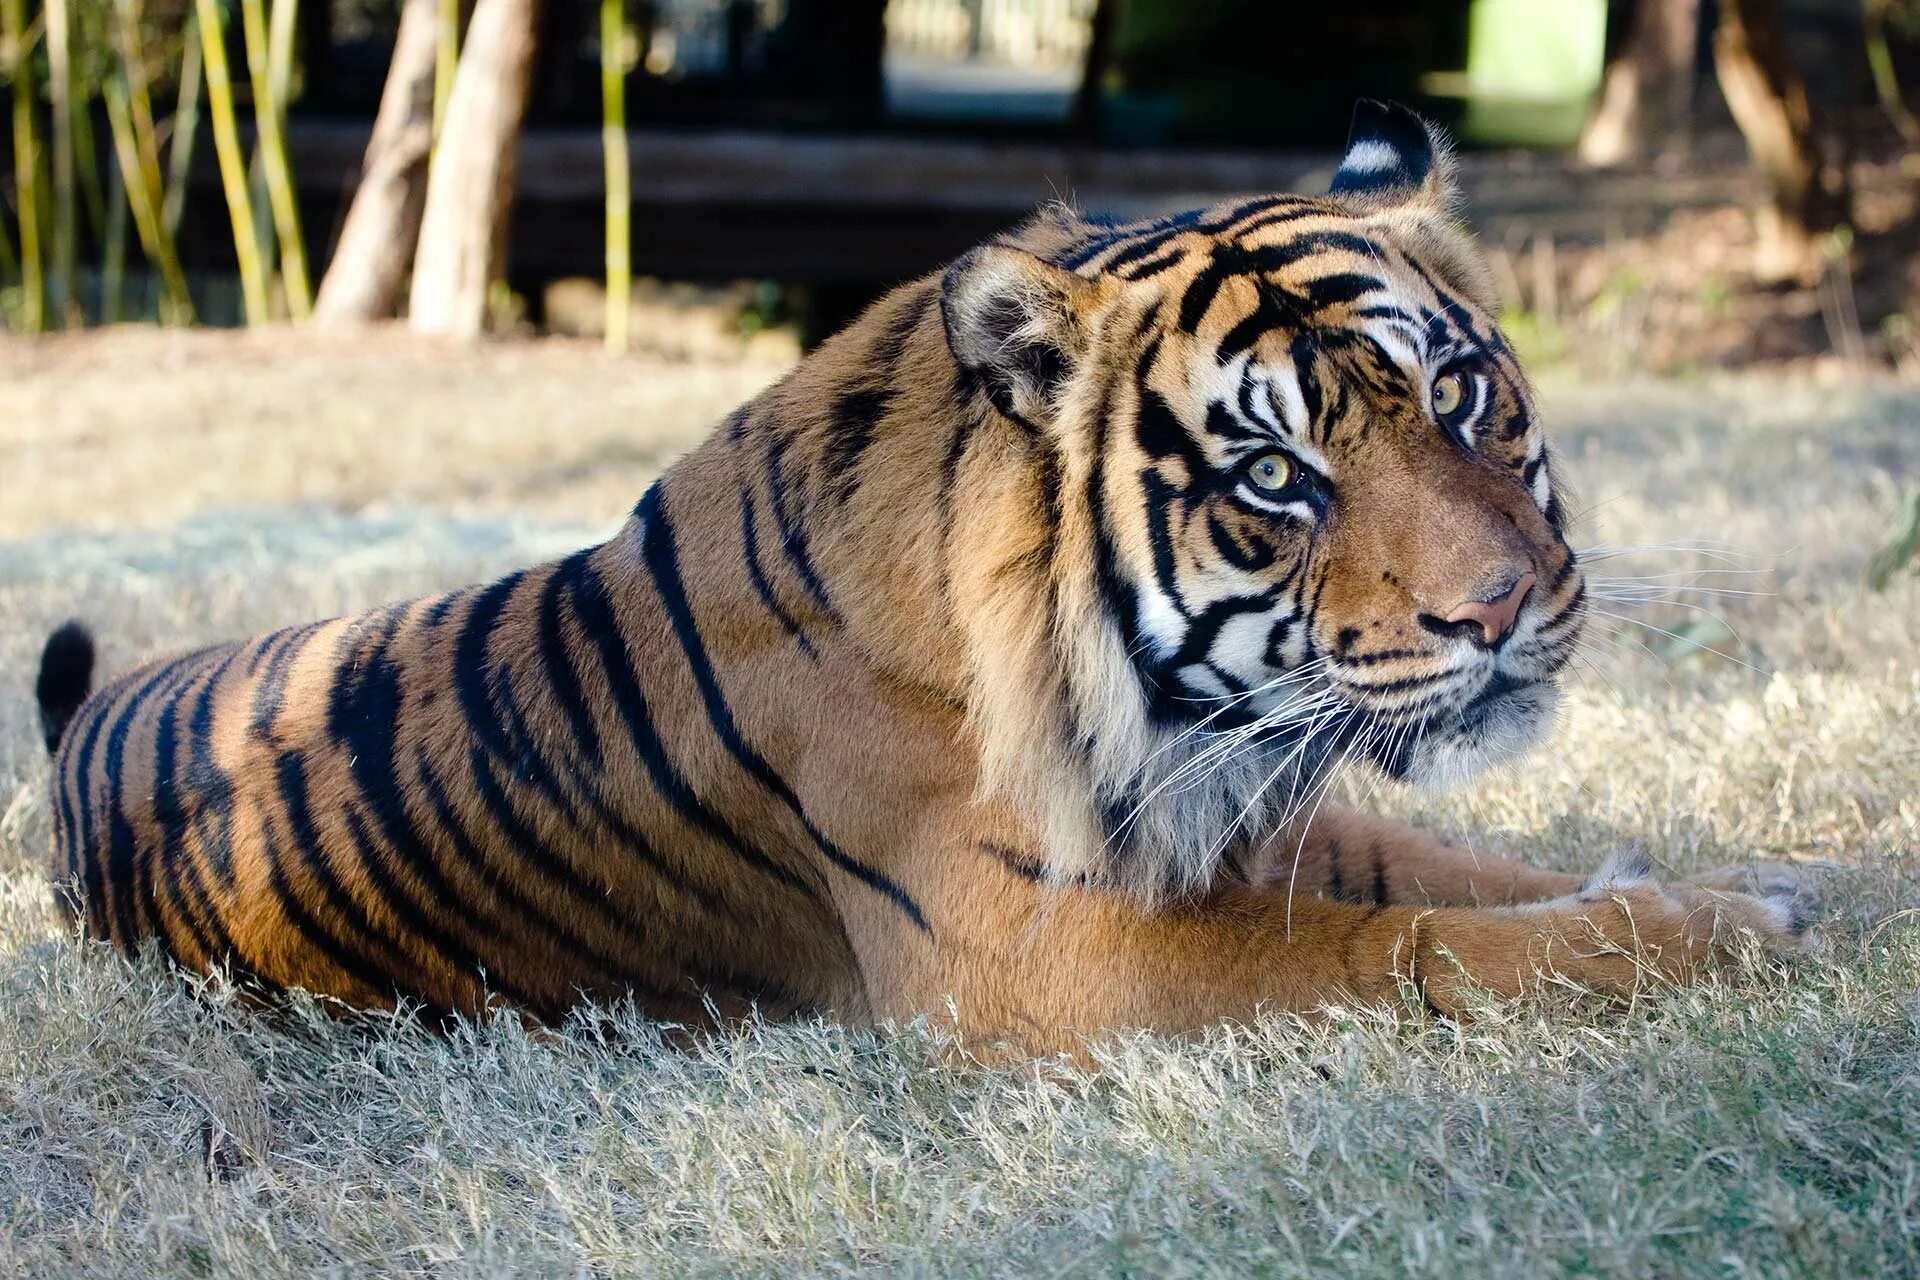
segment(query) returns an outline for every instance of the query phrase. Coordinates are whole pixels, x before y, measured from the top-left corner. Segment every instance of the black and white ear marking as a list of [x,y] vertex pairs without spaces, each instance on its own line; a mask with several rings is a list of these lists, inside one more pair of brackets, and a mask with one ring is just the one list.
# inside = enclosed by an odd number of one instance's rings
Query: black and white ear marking
[[1412,195],[1424,188],[1435,164],[1435,149],[1427,125],[1418,115],[1401,105],[1363,98],[1356,104],[1344,155],[1330,187],[1331,194],[1342,196]]
[[942,282],[942,315],[950,348],[962,367],[979,377],[998,410],[1029,427],[1050,417],[1053,395],[1086,345],[1081,311],[1098,288],[1095,282],[1055,266],[1030,253],[1004,245],[990,244],[966,254],[949,268]]

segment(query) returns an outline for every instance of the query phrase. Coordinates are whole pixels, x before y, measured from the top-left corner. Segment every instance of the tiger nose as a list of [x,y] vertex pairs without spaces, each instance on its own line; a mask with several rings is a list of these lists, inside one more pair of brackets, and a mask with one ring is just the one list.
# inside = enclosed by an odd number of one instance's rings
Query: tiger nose
[[1535,573],[1524,572],[1504,593],[1489,599],[1462,601],[1443,618],[1424,615],[1421,620],[1429,629],[1437,632],[1463,634],[1484,648],[1497,648],[1513,630],[1520,610],[1536,581]]

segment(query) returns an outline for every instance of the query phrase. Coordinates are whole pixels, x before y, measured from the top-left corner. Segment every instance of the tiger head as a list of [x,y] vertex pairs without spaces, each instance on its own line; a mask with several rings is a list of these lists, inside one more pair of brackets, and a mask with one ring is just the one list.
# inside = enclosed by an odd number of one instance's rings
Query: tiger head
[[1364,102],[1328,196],[1256,199],[1149,222],[1110,227],[1054,212],[958,261],[942,282],[946,341],[963,372],[1030,441],[1032,491],[1049,552],[1032,578],[1029,623],[1002,599],[978,640],[972,713],[985,741],[986,786],[1020,793],[1044,818],[1054,873],[1098,877],[1154,892],[1202,886],[1245,839],[1308,819],[1340,763],[1366,761],[1393,777],[1448,784],[1537,744],[1554,716],[1559,674],[1582,630],[1584,591],[1529,384],[1495,322],[1490,276],[1470,236],[1455,222],[1453,166],[1443,137],[1405,109]]

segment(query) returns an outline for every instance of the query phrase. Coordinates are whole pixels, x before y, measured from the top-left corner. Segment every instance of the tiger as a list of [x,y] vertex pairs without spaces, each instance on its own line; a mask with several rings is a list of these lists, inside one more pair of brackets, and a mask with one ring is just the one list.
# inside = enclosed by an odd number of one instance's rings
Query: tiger
[[1459,167],[1442,132],[1405,107],[1363,101],[1327,193],[1266,195],[1148,220],[1098,220],[1057,205],[879,300],[662,473],[608,541],[487,583],[147,663],[89,694],[95,646],[77,622],[49,638],[37,688],[53,769],[52,875],[77,933],[275,991],[305,990],[340,1006],[461,1019],[500,1010],[555,1024],[583,1006],[626,1001],[665,1023],[817,1017],[864,1026],[944,1019],[964,1041],[1044,1053],[1119,1029],[1187,1034],[1227,1019],[1416,997],[1441,1017],[1567,981],[1610,997],[1697,977],[1747,943],[1791,955],[1805,928],[1796,890],[1656,879],[1646,858],[1620,854],[1586,877],[1467,851],[1328,797],[1345,769],[1447,786],[1542,742],[1589,610],[1560,477],[1525,374],[1498,326],[1489,268],[1458,214]]

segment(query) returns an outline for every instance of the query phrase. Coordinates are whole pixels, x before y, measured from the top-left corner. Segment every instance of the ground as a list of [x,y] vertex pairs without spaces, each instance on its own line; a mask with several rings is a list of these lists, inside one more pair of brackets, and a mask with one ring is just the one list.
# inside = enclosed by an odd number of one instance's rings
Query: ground
[[[1101,1048],[1102,1070],[968,1067],[925,1028],[750,1027],[684,1050],[618,1009],[540,1036],[507,1021],[444,1037],[386,1021],[344,1026],[305,1006],[264,1015],[73,941],[56,926],[42,869],[49,825],[30,685],[41,638],[74,612],[98,625],[108,671],[143,655],[456,583],[578,545],[613,527],[653,473],[778,367],[612,360],[569,343],[502,345],[456,355],[393,335],[355,343],[130,331],[0,349],[0,1224],[0,1275],[761,1273],[1616,1276],[1920,1276],[1920,577],[1869,594],[1860,570],[1920,476],[1920,386],[1826,385],[1755,377],[1681,385],[1545,383],[1544,403],[1587,510],[1581,543],[1671,548],[1594,563],[1606,612],[1638,617],[1682,639],[1617,623],[1580,663],[1553,747],[1457,796],[1416,795],[1358,779],[1353,793],[1481,847],[1575,869],[1636,844],[1674,875],[1758,856],[1830,862],[1812,952],[1789,966],[1753,957],[1707,985],[1612,1008],[1577,997],[1488,1007],[1458,1024],[1407,1007],[1266,1018],[1187,1042],[1127,1036]],[[1684,583],[1727,590],[1651,607],[1639,598]]]

